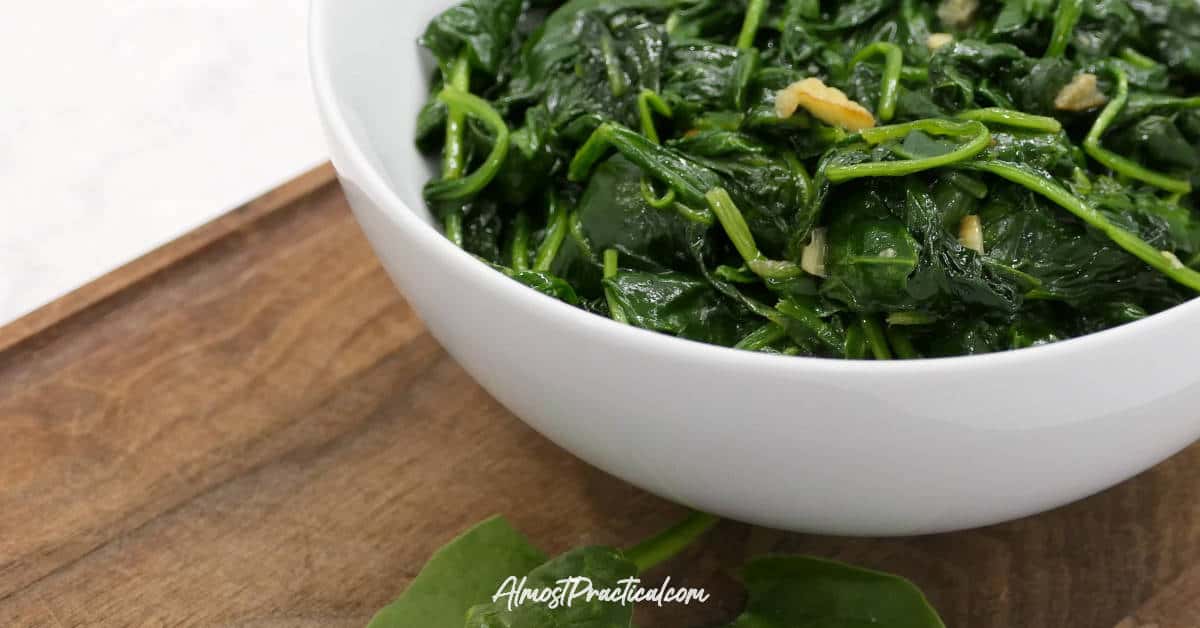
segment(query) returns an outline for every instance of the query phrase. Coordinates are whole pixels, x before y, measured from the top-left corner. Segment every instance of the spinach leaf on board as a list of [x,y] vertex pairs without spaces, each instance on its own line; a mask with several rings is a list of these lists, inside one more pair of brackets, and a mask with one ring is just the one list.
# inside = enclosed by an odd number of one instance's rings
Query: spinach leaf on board
[[944,628],[944,624],[918,589],[911,583],[899,577],[816,558],[783,556],[770,556],[751,560],[743,570],[742,578],[749,592],[747,610],[728,628],[853,628],[885,625],[889,628]]
[[[467,614],[465,628],[627,628],[632,624],[633,606],[580,597],[555,608],[550,604],[532,603],[516,606],[510,609],[506,598],[473,606]],[[618,550],[602,547],[586,547],[572,550],[541,565],[528,572],[524,585],[527,589],[543,589],[566,585],[568,595],[584,589],[559,583],[565,579],[586,577],[596,589],[620,588],[619,581],[635,577],[638,571],[636,565],[624,557]]]
[[378,612],[367,628],[462,628],[469,609],[495,594],[500,584],[509,576],[528,573],[546,560],[545,556],[501,517],[494,517],[475,526],[437,551],[409,586],[402,596]]
[[[481,523],[437,551],[403,595],[376,615],[368,628],[631,628],[634,610],[631,600],[605,597],[655,589],[653,584],[633,580],[640,574],[679,554],[707,532],[719,520],[703,513],[693,513],[679,523],[625,551],[604,547],[580,547],[547,561],[499,516]],[[771,556],[752,559],[741,572],[749,597],[745,610],[729,628],[849,628],[881,625],[893,628],[945,628],[938,616],[915,586],[903,578],[823,559],[801,556]]]

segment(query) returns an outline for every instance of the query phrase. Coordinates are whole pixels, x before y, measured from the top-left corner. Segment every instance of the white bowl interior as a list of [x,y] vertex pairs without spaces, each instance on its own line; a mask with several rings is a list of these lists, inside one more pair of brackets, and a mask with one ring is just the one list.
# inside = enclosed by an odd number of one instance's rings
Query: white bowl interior
[[[436,164],[422,157],[415,146],[415,119],[429,96],[429,78],[436,67],[431,55],[416,43],[430,21],[447,8],[458,3],[454,0],[407,1],[365,0],[347,0],[321,15],[328,21],[322,31],[331,38],[324,48],[329,54],[328,63],[331,68],[362,68],[361,72],[336,72],[329,75],[334,87],[333,94],[356,143],[365,157],[407,207],[428,223],[430,217],[421,193],[424,185],[436,172]],[[316,2],[314,12],[323,4]],[[416,82],[412,77],[424,77]]]

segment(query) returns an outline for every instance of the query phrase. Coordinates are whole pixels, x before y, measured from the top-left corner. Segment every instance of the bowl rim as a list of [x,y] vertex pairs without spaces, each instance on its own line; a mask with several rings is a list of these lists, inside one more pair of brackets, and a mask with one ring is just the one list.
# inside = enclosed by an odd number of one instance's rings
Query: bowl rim
[[1125,325],[1045,345],[978,355],[922,358],[911,360],[852,360],[805,356],[789,356],[741,350],[686,339],[623,324],[589,312],[519,284],[482,263],[452,243],[401,199],[356,140],[336,98],[328,56],[327,15],[340,4],[337,0],[309,0],[308,57],[312,87],[319,113],[331,141],[339,147],[361,190],[397,226],[439,256],[438,263],[450,265],[512,301],[527,301],[529,306],[588,332],[601,341],[636,351],[671,355],[676,359],[785,374],[807,375],[836,373],[898,376],[929,375],[967,368],[1003,369],[1037,361],[1066,361],[1081,353],[1097,354],[1106,348],[1111,351],[1136,345],[1136,337],[1164,327],[1185,325],[1189,321],[1200,321],[1200,297]]

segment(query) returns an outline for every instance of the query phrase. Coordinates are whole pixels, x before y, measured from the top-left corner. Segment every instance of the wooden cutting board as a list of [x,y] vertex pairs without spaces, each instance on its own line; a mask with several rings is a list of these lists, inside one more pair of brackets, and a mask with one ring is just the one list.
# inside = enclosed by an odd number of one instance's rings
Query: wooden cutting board
[[[493,401],[439,347],[390,284],[353,220],[329,167],[320,168],[1,330],[0,336],[0,626],[359,626],[407,584],[433,550],[476,520],[501,512],[549,552],[584,543],[630,544],[679,517],[680,509],[595,470],[538,436]],[[1200,625],[1200,448],[1193,448],[1138,478],[1078,504],[1036,517],[972,532],[896,540],[860,540],[788,534],[724,522],[709,540],[651,575],[710,589],[714,599],[703,607],[639,609],[640,626],[713,626],[735,612],[742,600],[730,573],[745,555],[775,551],[819,554],[904,574],[922,585],[951,627],[1194,628]]]

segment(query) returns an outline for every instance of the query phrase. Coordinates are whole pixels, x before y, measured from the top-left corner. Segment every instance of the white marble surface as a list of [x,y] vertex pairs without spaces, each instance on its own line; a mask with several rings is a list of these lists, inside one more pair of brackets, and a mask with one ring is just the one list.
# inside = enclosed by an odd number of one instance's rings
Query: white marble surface
[[0,211],[0,324],[8,322],[177,236],[323,160],[325,152],[310,94],[305,55],[306,0],[0,0]]

